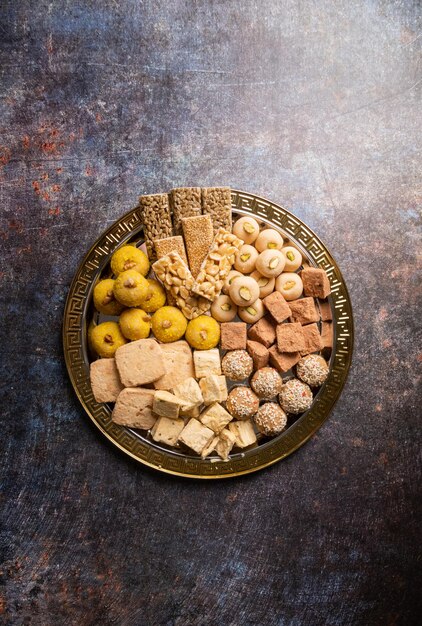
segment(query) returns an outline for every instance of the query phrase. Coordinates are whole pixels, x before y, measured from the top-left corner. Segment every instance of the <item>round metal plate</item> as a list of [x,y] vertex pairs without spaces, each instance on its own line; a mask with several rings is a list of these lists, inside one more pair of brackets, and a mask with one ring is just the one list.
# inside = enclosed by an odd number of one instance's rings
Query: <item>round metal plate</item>
[[107,265],[113,252],[125,242],[142,239],[142,222],[138,209],[132,210],[117,221],[102,235],[87,253],[78,269],[71,285],[65,308],[63,328],[64,353],[69,376],[80,401],[90,418],[103,434],[125,453],[144,464],[164,472],[187,477],[210,479],[231,477],[256,471],[279,461],[303,445],[322,425],[339,396],[346,380],[352,357],[353,343],[353,320],[350,298],[340,270],[326,246],[303,222],[281,206],[260,197],[240,191],[232,190],[232,209],[235,214],[250,214],[280,230],[303,251],[310,264],[324,268],[329,276],[332,292],[330,299],[333,314],[334,336],[334,346],[330,361],[330,371],[328,379],[319,391],[311,408],[287,428],[281,435],[244,452],[231,455],[228,461],[213,459],[202,459],[156,445],[153,441],[138,431],[114,424],[111,419],[112,408],[107,404],[101,404],[94,401],[89,378],[89,357],[87,343],[87,328],[90,318],[93,287]]

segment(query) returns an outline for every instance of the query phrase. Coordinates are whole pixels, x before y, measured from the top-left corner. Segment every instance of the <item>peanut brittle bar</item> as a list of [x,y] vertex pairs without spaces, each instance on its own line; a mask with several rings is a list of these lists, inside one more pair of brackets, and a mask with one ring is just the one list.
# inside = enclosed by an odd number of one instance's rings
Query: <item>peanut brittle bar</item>
[[212,219],[214,230],[215,233],[221,227],[231,231],[232,225],[231,202],[231,189],[228,187],[211,187],[209,188],[202,188],[202,210],[203,214],[208,214]]
[[180,234],[182,231],[182,226],[181,219],[201,215],[202,211],[201,202],[201,188],[197,187],[173,188],[170,193],[170,199],[173,212],[173,220],[174,230],[176,234]]
[[148,255],[151,260],[155,259],[154,240],[170,237],[173,232],[168,199],[168,194],[153,194],[140,196],[139,202],[144,228],[144,234]]

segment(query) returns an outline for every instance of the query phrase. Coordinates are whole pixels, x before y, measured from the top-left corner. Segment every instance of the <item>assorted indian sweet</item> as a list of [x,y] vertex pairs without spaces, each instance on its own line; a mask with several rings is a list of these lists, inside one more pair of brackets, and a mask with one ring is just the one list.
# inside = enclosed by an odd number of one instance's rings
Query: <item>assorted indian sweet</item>
[[224,459],[282,433],[294,420],[312,407],[315,395],[329,376],[328,360],[333,346],[333,331],[329,279],[323,268],[310,267],[300,250],[277,230],[248,215],[240,217],[232,226],[231,194],[228,187],[202,188],[176,188],[168,194],[141,196],[139,210],[143,219],[145,243],[143,250],[132,244],[123,245],[115,251],[107,268],[93,290],[93,304],[99,314],[88,327],[88,346],[99,358],[91,362],[91,384],[95,401],[114,403],[112,418],[116,424],[145,431],[153,441],[204,458],[217,456]]

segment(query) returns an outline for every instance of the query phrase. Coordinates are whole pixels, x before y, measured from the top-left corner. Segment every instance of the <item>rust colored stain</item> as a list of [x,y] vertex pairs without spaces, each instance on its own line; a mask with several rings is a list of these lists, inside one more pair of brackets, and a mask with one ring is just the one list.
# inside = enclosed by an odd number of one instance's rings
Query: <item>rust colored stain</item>
[[27,135],[25,135],[22,140],[23,148],[26,150],[28,150],[30,146],[30,137]]
[[60,191],[61,191],[61,186],[57,184],[53,184],[55,185],[52,185],[51,190],[52,192],[57,193]]
[[48,180],[49,177],[48,172],[47,174],[46,172],[42,174],[41,178],[44,180]]
[[40,185],[38,181],[36,180],[34,181],[32,181],[32,186],[36,195],[40,195],[41,194]]
[[43,152],[47,154],[54,153],[57,151],[57,144],[53,142],[43,142],[41,146]]
[[88,176],[92,176],[94,173],[94,171],[90,164],[87,164],[85,170],[85,175]]
[[10,159],[11,153],[10,149],[4,146],[0,146],[0,166],[4,166],[8,163]]
[[43,192],[41,198],[42,196],[42,199],[46,201],[50,201],[50,194],[47,192]]
[[61,173],[63,172],[63,168],[61,167],[57,168],[56,167],[56,171],[57,173]]
[[55,207],[51,209],[49,209],[49,215],[59,215],[60,213],[60,209],[59,207]]
[[3,614],[5,612],[6,604],[5,600],[1,595],[0,600],[0,614]]
[[387,464],[388,466],[388,457],[386,453],[385,452],[381,452],[378,458],[378,463],[379,465],[385,467]]

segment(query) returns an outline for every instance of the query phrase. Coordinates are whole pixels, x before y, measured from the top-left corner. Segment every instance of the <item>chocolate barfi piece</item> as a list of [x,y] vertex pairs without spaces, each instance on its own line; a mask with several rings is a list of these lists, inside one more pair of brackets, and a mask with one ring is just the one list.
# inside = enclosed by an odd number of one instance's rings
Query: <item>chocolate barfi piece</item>
[[301,350],[301,354],[304,355],[309,354],[315,352],[319,352],[323,348],[323,344],[321,336],[318,327],[316,323],[313,323],[302,327],[304,337],[305,341],[305,349]]
[[274,290],[272,293],[263,299],[263,303],[269,312],[278,324],[280,324],[291,316],[291,312],[290,308],[288,304],[280,292]]
[[303,284],[305,296],[317,297],[323,299],[325,299],[331,292],[330,283],[326,271],[320,268],[309,267],[302,270],[300,274]]
[[314,299],[311,297],[307,297],[300,299],[288,303],[291,310],[291,318],[293,322],[298,322],[303,325],[319,321],[320,317],[315,305]]
[[254,366],[254,370],[257,370],[267,366],[269,361],[269,352],[267,348],[263,344],[256,341],[251,340],[247,340],[246,348],[250,356],[252,357]]
[[227,322],[225,323],[221,323],[221,336],[220,345],[222,350],[229,350],[246,349],[247,333],[247,327],[246,323],[240,322]]
[[332,312],[330,304],[326,299],[325,301],[319,300],[319,305],[321,317],[322,322],[323,321],[331,321],[332,319]]
[[268,349],[274,342],[276,338],[276,324],[268,315],[262,318],[251,327],[249,329],[247,335],[250,340],[256,341],[263,344]]
[[306,344],[302,325],[297,322],[293,323],[289,323],[279,324],[276,329],[277,345],[278,350],[282,353],[289,353],[300,352],[306,349]]
[[330,322],[324,322],[322,323],[321,334],[321,339],[323,344],[323,348],[332,348],[333,346],[333,324]]
[[269,350],[269,361],[272,366],[280,373],[284,373],[291,369],[300,360],[301,356],[300,352],[290,353],[280,353],[276,345],[273,345]]

